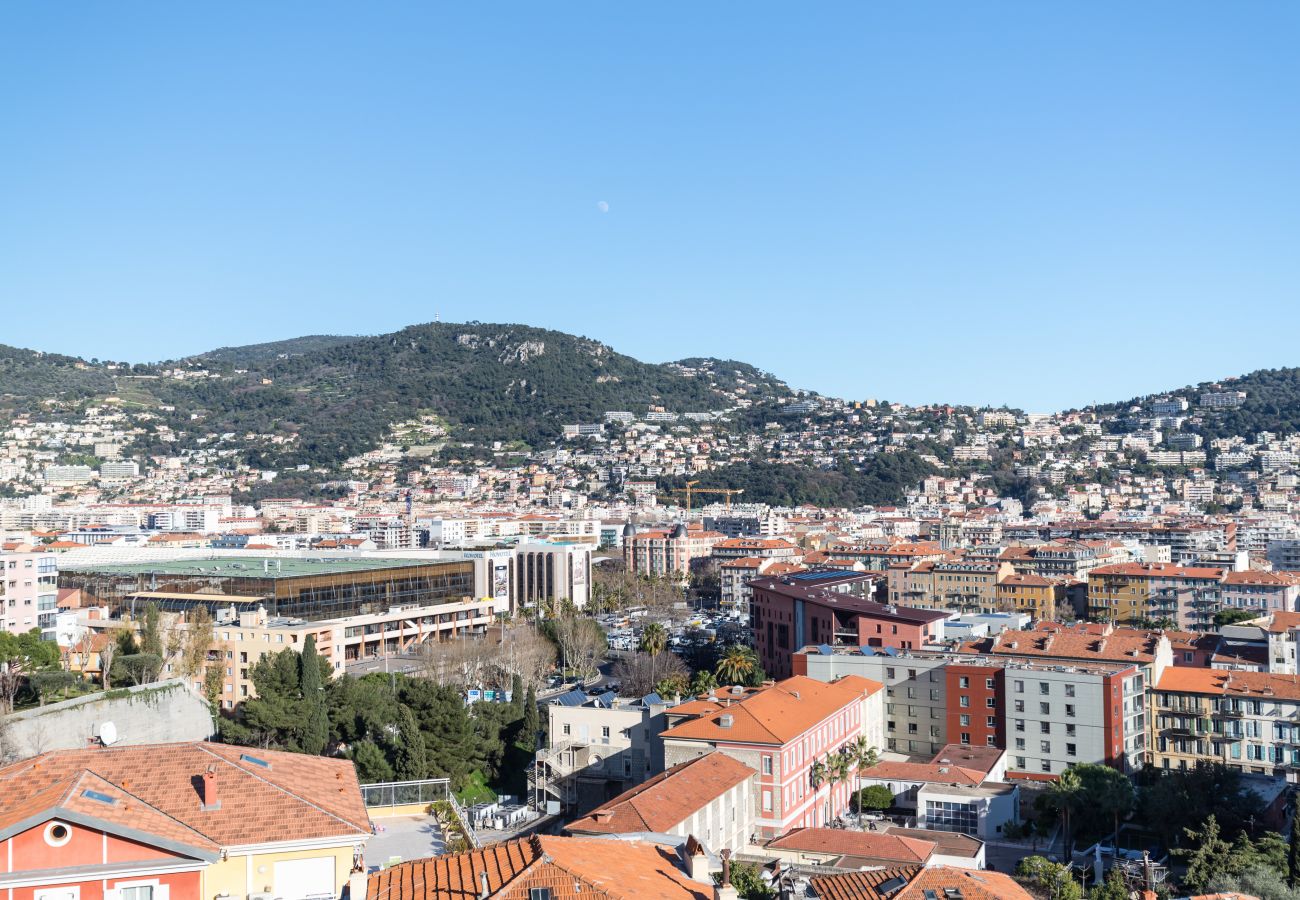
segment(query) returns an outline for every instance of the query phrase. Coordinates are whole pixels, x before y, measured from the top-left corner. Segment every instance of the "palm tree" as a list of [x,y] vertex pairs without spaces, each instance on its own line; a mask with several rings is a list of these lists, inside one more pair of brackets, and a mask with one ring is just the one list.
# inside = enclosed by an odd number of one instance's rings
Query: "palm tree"
[[724,654],[717,664],[716,671],[719,681],[725,684],[742,684],[756,671],[757,663],[753,649],[743,645],[737,644],[728,647]]
[[662,624],[655,622],[651,622],[643,629],[638,649],[651,657],[651,682],[655,684],[655,665],[657,658],[667,647],[667,634]]
[[853,762],[854,794],[861,789],[860,778],[861,769],[873,766],[879,761],[877,748],[873,746],[865,735],[860,735],[849,744],[848,749]]
[[1063,854],[1068,860],[1071,844],[1071,814],[1078,803],[1082,793],[1082,784],[1078,774],[1068,767],[1062,773],[1058,780],[1050,784],[1047,791],[1043,796],[1044,802],[1061,816],[1063,831]]

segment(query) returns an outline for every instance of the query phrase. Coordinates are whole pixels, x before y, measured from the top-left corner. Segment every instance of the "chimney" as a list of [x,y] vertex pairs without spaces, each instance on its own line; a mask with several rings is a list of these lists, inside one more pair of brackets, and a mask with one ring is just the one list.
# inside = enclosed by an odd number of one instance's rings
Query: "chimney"
[[348,895],[351,900],[366,900],[368,887],[368,877],[364,869],[355,869],[349,874],[348,887]]
[[480,890],[477,896],[478,900],[486,900],[490,897],[489,878],[487,871],[485,869],[480,871],[479,875],[480,885]]
[[731,867],[730,863],[731,853],[730,849],[723,849],[719,854],[722,861],[722,870],[720,883],[714,887],[714,900],[738,900],[739,896],[737,890],[731,883]]
[[221,803],[218,794],[216,779],[215,765],[210,765],[202,775],[201,786],[201,811],[215,811],[221,809]]

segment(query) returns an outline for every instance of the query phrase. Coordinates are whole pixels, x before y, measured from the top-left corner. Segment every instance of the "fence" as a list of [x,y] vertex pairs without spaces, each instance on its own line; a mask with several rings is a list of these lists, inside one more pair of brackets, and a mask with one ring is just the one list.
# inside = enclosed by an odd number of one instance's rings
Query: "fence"
[[365,806],[369,809],[394,806],[415,805],[425,805],[452,798],[449,778],[411,781],[375,783],[361,786]]

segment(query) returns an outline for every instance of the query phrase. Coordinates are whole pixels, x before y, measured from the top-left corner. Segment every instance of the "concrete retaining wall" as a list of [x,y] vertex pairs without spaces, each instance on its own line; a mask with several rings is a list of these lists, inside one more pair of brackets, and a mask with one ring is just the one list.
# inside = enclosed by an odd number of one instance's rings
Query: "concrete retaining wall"
[[213,735],[213,719],[208,703],[188,689],[183,681],[175,679],[159,683],[89,695],[12,714],[0,721],[0,754],[9,760],[24,759],[52,750],[84,748],[97,740],[105,723],[112,722],[116,730],[118,746],[205,740]]

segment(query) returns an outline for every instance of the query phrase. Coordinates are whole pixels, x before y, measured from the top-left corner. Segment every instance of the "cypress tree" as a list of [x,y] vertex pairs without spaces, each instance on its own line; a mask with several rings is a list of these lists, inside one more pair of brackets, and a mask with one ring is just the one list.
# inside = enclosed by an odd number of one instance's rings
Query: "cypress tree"
[[1300,886],[1300,816],[1296,816],[1289,836],[1288,853],[1288,883],[1292,890]]
[[536,695],[534,686],[529,685],[524,698],[523,723],[520,733],[519,744],[531,754],[536,752],[540,728],[540,719]]
[[414,712],[403,703],[398,709],[398,733],[396,737],[394,767],[396,777],[400,780],[417,780],[426,778],[428,774],[428,764],[423,735],[420,730]]
[[303,752],[319,756],[324,752],[328,739],[329,723],[319,658],[314,635],[308,635],[301,654],[301,690],[304,707],[303,728],[300,743]]

